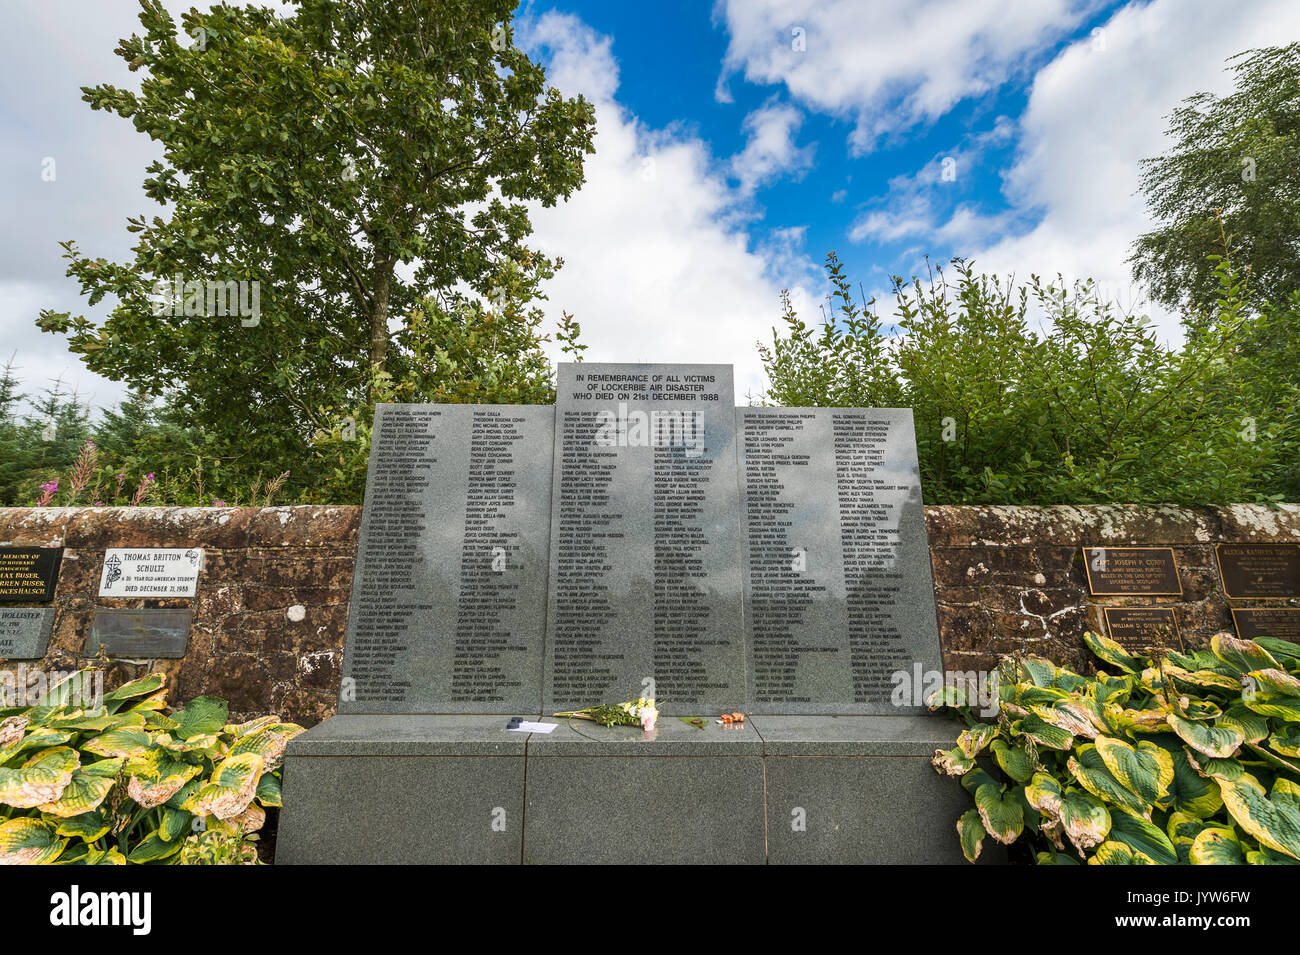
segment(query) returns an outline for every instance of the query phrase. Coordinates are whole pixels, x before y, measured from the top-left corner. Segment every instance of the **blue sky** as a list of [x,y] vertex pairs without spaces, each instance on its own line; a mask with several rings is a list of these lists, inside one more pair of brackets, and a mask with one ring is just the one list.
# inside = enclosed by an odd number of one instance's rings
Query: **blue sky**
[[[999,275],[1095,278],[1105,296],[1152,317],[1167,340],[1179,339],[1178,318],[1146,307],[1125,262],[1131,240],[1152,226],[1137,188],[1139,160],[1165,150],[1164,117],[1188,94],[1231,88],[1224,60],[1242,50],[1300,39],[1300,3],[1291,0],[1032,0],[680,0],[643,4],[588,0],[524,0],[516,11],[514,40],[547,66],[550,81],[569,96],[582,91],[597,107],[598,132],[585,186],[566,203],[533,212],[535,245],[567,261],[549,287],[548,317],[571,311],[582,325],[588,360],[734,363],[740,396],[766,387],[756,348],[779,322],[782,288],[804,316],[814,318],[826,285],[820,263],[832,248],[889,319],[889,280],[958,254]],[[80,85],[134,80],[111,50],[136,27],[134,0],[23,0],[6,8],[8,29],[0,41],[0,206],[10,227],[0,234],[0,361],[14,353],[31,391],[58,377],[98,405],[114,402],[124,387],[90,375],[56,338],[34,329],[40,308],[86,311],[59,258],[58,240],[75,239],[85,253],[124,260],[131,244],[124,220],[154,210],[140,193],[141,174],[156,148],[119,118],[91,111],[80,99]],[[41,176],[49,158],[57,160],[57,180]],[[174,13],[191,4],[165,0]]]

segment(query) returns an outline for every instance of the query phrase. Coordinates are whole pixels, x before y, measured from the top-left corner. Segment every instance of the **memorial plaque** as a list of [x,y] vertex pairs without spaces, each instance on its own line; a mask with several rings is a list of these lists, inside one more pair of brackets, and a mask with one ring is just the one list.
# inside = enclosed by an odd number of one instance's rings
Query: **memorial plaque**
[[1174,613],[1171,608],[1153,607],[1106,607],[1103,612],[1110,638],[1127,650],[1140,652],[1155,648],[1184,649]]
[[39,608],[7,608],[0,608],[0,659],[37,659],[44,656],[49,642],[55,611],[53,607]]
[[667,714],[715,713],[742,707],[746,693],[739,554],[739,508],[734,435],[735,416],[731,365],[559,364],[557,374],[550,594],[547,625],[545,710],[552,711],[622,701],[653,692]]
[[1084,563],[1090,593],[1095,596],[1145,595],[1182,595],[1182,589],[1173,549],[1169,547],[1084,547],[1083,551]]
[[63,548],[23,547],[1,547],[0,552],[0,601],[48,603],[53,600]]
[[346,714],[510,714],[539,712],[548,562],[554,410],[543,406],[390,404],[377,407],[347,634],[340,711]]
[[750,709],[756,713],[894,713],[923,710],[923,702],[913,690],[915,669],[942,672],[929,550],[924,520],[911,409],[741,408],[736,410],[743,507],[742,561],[745,591],[745,625],[749,649]]
[[1239,608],[1231,611],[1235,629],[1240,638],[1253,640],[1259,637],[1272,637],[1300,644],[1300,608]]
[[1300,596],[1300,544],[1253,544],[1221,543],[1216,545],[1215,551],[1226,596],[1233,599],[1248,598],[1283,598]]
[[192,610],[168,608],[125,609],[95,608],[85,648],[86,656],[94,656],[102,645],[109,657],[178,659],[184,656],[193,615]]
[[99,591],[100,597],[145,598],[172,598],[191,597],[195,596],[198,574],[203,569],[203,548],[110,548],[105,551]]

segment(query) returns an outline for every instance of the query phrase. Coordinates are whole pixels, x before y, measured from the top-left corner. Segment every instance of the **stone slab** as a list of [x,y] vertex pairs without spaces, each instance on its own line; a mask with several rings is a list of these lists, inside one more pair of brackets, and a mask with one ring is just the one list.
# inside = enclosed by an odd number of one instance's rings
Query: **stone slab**
[[530,742],[527,787],[527,815],[523,852],[525,863],[556,864],[762,864],[765,858],[763,808],[763,759],[758,756],[689,756],[651,755],[663,749],[646,747],[632,750],[642,755],[614,756],[541,756],[533,748],[537,735]]
[[44,656],[49,643],[55,612],[55,608],[32,608],[0,607],[0,659],[37,659]]
[[[768,862],[772,864],[965,864],[955,827],[958,818],[974,804],[956,780],[937,774],[926,756],[847,755],[769,756],[765,758]],[[990,851],[990,862],[998,855]],[[986,840],[986,853],[992,840]]]
[[695,756],[724,756],[761,755],[763,751],[761,738],[748,721],[737,726],[721,726],[708,716],[703,730],[686,724],[675,716],[661,716],[654,731],[648,734],[636,727],[604,727],[589,721],[546,718],[545,722],[559,723],[551,734],[531,734],[528,744],[529,756],[613,756],[622,757],[634,755]]
[[562,364],[558,365],[552,515],[552,547],[547,633],[545,710],[553,712],[653,695],[666,714],[720,713],[741,706],[747,689],[742,625],[738,490],[735,467],[733,382],[731,365]]
[[506,730],[510,717],[474,715],[446,716],[414,715],[340,715],[325,721],[290,741],[287,751],[290,756],[333,757],[424,756],[524,756],[528,733]]
[[936,673],[942,669],[931,565],[921,494],[911,409],[787,408],[737,408],[736,420],[742,506],[742,559],[750,684],[748,713],[875,713],[922,712],[924,700],[895,699],[895,674],[910,674],[916,662]]
[[387,405],[377,409],[346,641],[340,713],[510,713],[539,711],[549,545],[553,408],[510,405]]
[[277,840],[275,864],[518,864],[521,859],[524,775],[524,756],[462,756],[356,755],[340,756],[288,755],[284,772],[284,804]]
[[949,749],[955,745],[956,737],[964,727],[960,721],[937,715],[855,716],[798,715],[787,716],[755,715],[748,720],[763,742],[763,751],[766,756],[911,756],[930,758],[936,749]]
[[188,609],[160,608],[127,609],[109,608],[95,608],[84,650],[87,656],[94,656],[102,645],[109,657],[165,659],[184,658],[194,611]]

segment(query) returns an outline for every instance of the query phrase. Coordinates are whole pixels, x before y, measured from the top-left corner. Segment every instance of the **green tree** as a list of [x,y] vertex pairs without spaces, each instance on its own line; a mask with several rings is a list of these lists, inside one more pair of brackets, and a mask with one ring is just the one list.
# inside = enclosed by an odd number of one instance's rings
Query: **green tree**
[[[1279,485],[1269,474],[1286,459],[1285,445],[1268,434],[1256,441],[1242,421],[1254,415],[1277,425],[1279,415],[1258,410],[1287,400],[1285,387],[1269,400],[1250,387],[1255,368],[1238,360],[1242,343],[1256,331],[1240,282],[1227,274],[1207,333],[1180,350],[1161,345],[1147,319],[1127,314],[1101,299],[1093,282],[1066,288],[1034,279],[1020,286],[976,273],[968,263],[955,259],[951,278],[940,267],[929,281],[896,279],[893,323],[866,316],[810,329],[786,304],[784,335],[775,330],[773,344],[759,348],[771,384],[768,403],[820,406],[907,406],[914,410],[922,482],[927,503],[1032,504],[1091,503],[1221,503],[1252,499]],[[847,287],[833,254],[827,264],[835,294],[842,300]]]
[[1223,98],[1204,91],[1188,98],[1171,115],[1167,131],[1174,145],[1167,154],[1142,161],[1141,189],[1160,226],[1136,239],[1129,259],[1135,277],[1156,301],[1187,314],[1203,313],[1214,308],[1220,289],[1211,255],[1232,255],[1236,266],[1249,274],[1255,294],[1266,301],[1281,302],[1300,287],[1300,41],[1286,46],[1249,51],[1229,60],[1234,76],[1234,90]]
[[[109,295],[118,301],[102,325],[68,313],[42,312],[40,327],[66,336],[90,369],[155,396],[174,388],[174,406],[204,432],[204,454],[249,473],[293,468],[297,488],[313,487],[322,461],[305,461],[313,434],[336,428],[338,408],[365,414],[378,380],[413,385],[402,393],[422,399],[444,323],[407,320],[416,309],[460,316],[467,300],[490,299],[500,314],[524,312],[557,263],[529,248],[528,202],[552,205],[582,185],[584,157],[592,150],[594,110],[582,97],[567,99],[545,83],[544,71],[511,43],[512,0],[299,0],[287,17],[265,8],[222,5],[182,15],[180,29],[158,0],[141,0],[141,33],[122,40],[116,52],[143,76],[138,92],[107,85],[83,88],[90,106],[118,114],[162,145],[163,159],[148,167],[144,193],[167,208],[168,216],[131,218],[128,228],[140,237],[131,262],[90,258],[65,242],[69,268],[92,306]],[[524,350],[541,353],[536,334]]]

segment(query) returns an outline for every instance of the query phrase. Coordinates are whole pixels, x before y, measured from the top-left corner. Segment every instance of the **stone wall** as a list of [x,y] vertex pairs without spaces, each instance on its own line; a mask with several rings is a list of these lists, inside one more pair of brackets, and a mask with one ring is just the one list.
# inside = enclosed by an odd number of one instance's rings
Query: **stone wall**
[[[157,669],[167,673],[174,703],[205,694],[227,698],[236,719],[271,711],[310,726],[334,713],[360,513],[357,507],[298,506],[267,508],[0,508],[0,546],[65,546],[54,604],[58,612],[43,669],[67,669],[86,664],[84,649],[94,607],[192,607],[195,616],[185,659],[180,660],[111,660],[108,685]],[[1241,504],[1224,508],[1056,507],[930,507],[927,514],[945,667],[964,670],[989,668],[1001,653],[1025,649],[1077,667],[1087,663],[1080,636],[1087,629],[1102,630],[1100,605],[1087,594],[1080,547],[1166,544],[1174,548],[1185,593],[1180,597],[1105,598],[1108,605],[1172,605],[1185,645],[1202,646],[1212,633],[1231,628],[1228,601],[1223,597],[1212,548],[1215,541],[1300,541],[1300,504],[1275,510]],[[112,599],[95,596],[106,547],[204,547],[206,563],[195,598],[182,600]]]

